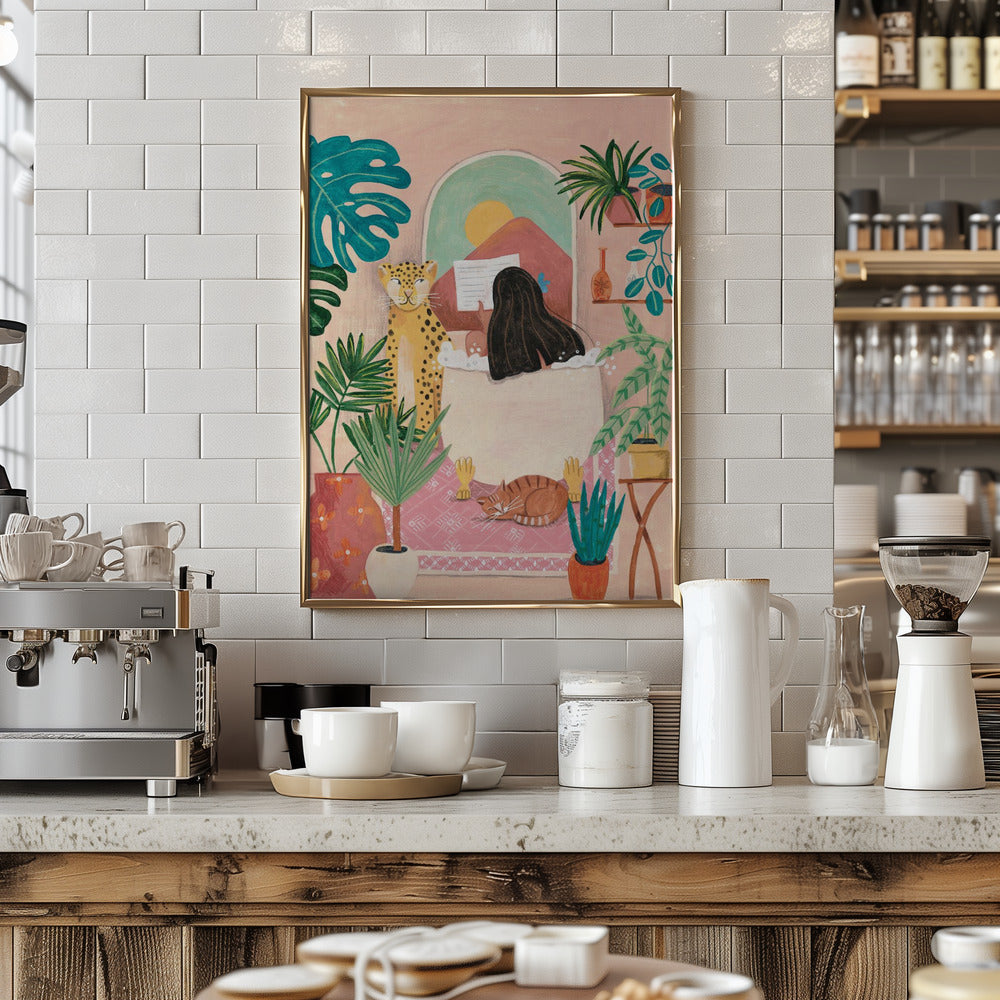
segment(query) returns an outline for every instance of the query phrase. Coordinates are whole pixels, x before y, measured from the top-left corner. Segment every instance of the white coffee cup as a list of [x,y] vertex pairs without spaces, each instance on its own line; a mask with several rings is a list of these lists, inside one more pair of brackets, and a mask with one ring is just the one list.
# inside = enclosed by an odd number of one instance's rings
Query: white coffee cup
[[19,533],[43,531],[47,531],[52,534],[54,540],[63,540],[66,536],[66,530],[65,522],[76,517],[79,523],[70,538],[76,538],[84,527],[84,516],[76,511],[68,514],[45,518],[34,515],[18,513],[13,513],[9,515],[5,529],[7,533]]
[[395,710],[373,707],[332,707],[303,709],[299,719],[292,719],[292,731],[301,736],[306,769],[311,776],[337,778],[369,778],[380,777],[390,772],[396,747],[398,714]]
[[393,771],[414,774],[443,774],[460,772],[465,768],[472,754],[476,727],[476,703],[469,701],[427,701],[407,702],[381,701],[381,706],[398,712],[399,718],[395,757],[393,763]]
[[[171,581],[173,577],[174,559],[173,550],[164,546],[138,545],[124,547],[123,560],[124,578],[129,581]],[[115,569],[117,566],[111,565],[106,569]]]
[[[31,532],[7,533],[0,535],[0,575],[9,582],[30,581],[39,581],[49,571],[62,569],[72,561],[74,554],[70,543],[54,540],[51,532]],[[55,552],[61,549],[68,549],[69,556],[63,561],[53,564],[52,560]]]
[[104,580],[109,573],[119,572],[124,580],[124,550],[121,546],[110,544],[103,544],[101,548],[101,555],[92,575],[93,579]]
[[48,570],[46,574],[48,580],[52,582],[77,582],[89,580],[97,567],[102,555],[102,550],[95,546],[81,543],[75,540],[67,540],[59,543],[70,548],[72,552],[70,560],[65,566]]
[[[130,523],[123,526],[121,535],[107,540],[112,543],[119,542],[126,548],[144,546],[166,547],[172,550],[176,550],[184,539],[186,532],[185,525],[179,521],[164,522],[160,521]],[[172,528],[179,528],[179,534],[175,541],[171,542],[169,536]]]

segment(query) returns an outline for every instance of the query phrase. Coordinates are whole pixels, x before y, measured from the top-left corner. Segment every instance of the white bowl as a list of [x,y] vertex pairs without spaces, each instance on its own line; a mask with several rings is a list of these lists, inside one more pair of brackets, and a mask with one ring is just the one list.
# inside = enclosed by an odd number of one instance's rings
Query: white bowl
[[954,967],[975,968],[994,968],[1000,965],[1000,926],[968,926],[941,929],[934,934],[931,941],[931,950],[934,957],[943,965]]
[[655,978],[650,984],[653,992],[660,992],[674,1000],[713,1000],[724,997],[733,1000],[762,1000],[761,995],[750,978],[739,974],[713,971],[692,970],[669,973]]
[[499,760],[476,757],[471,757],[463,771],[462,790],[483,790],[497,787],[505,771],[507,763]]
[[220,977],[212,983],[213,990],[226,997],[278,1000],[316,1000],[329,992],[342,977],[334,969],[319,969],[298,965],[240,969]]

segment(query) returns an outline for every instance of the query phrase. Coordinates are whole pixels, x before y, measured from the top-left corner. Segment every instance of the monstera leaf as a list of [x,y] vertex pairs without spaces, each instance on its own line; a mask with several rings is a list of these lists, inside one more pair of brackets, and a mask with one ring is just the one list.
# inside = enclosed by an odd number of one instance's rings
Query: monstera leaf
[[348,280],[346,272],[339,265],[333,264],[327,267],[311,267],[309,275],[310,282],[309,295],[309,331],[311,336],[321,335],[332,317],[332,309],[340,305],[341,299],[337,293],[326,287],[314,287],[313,282],[321,282],[336,287],[343,291],[347,289]]
[[389,251],[389,238],[398,237],[399,225],[410,221],[410,209],[402,200],[389,193],[370,189],[374,185],[403,189],[411,184],[410,174],[399,165],[399,154],[390,143],[375,139],[361,139],[353,141],[347,136],[335,136],[319,141],[310,136],[310,192],[311,212],[310,227],[311,261],[315,267],[326,267],[336,263],[351,273],[357,270],[352,254],[364,263],[382,260]]

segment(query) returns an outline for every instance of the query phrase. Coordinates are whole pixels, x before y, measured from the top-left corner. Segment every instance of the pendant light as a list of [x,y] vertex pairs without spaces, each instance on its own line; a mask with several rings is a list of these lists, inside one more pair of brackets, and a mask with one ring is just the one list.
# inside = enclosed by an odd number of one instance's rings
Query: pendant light
[[18,42],[13,30],[14,25],[12,19],[0,12],[0,67],[12,62],[18,53]]

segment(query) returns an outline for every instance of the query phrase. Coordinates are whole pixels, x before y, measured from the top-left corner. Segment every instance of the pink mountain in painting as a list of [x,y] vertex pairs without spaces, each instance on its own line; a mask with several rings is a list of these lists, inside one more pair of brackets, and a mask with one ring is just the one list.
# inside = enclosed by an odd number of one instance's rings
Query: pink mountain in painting
[[[470,260],[495,257],[519,253],[521,266],[535,278],[543,274],[543,297],[548,310],[568,322],[572,322],[572,263],[570,257],[538,226],[529,218],[519,217],[510,220],[466,256]],[[457,311],[454,270],[450,268],[434,284],[435,313],[448,331],[476,329],[480,326],[477,312]]]

